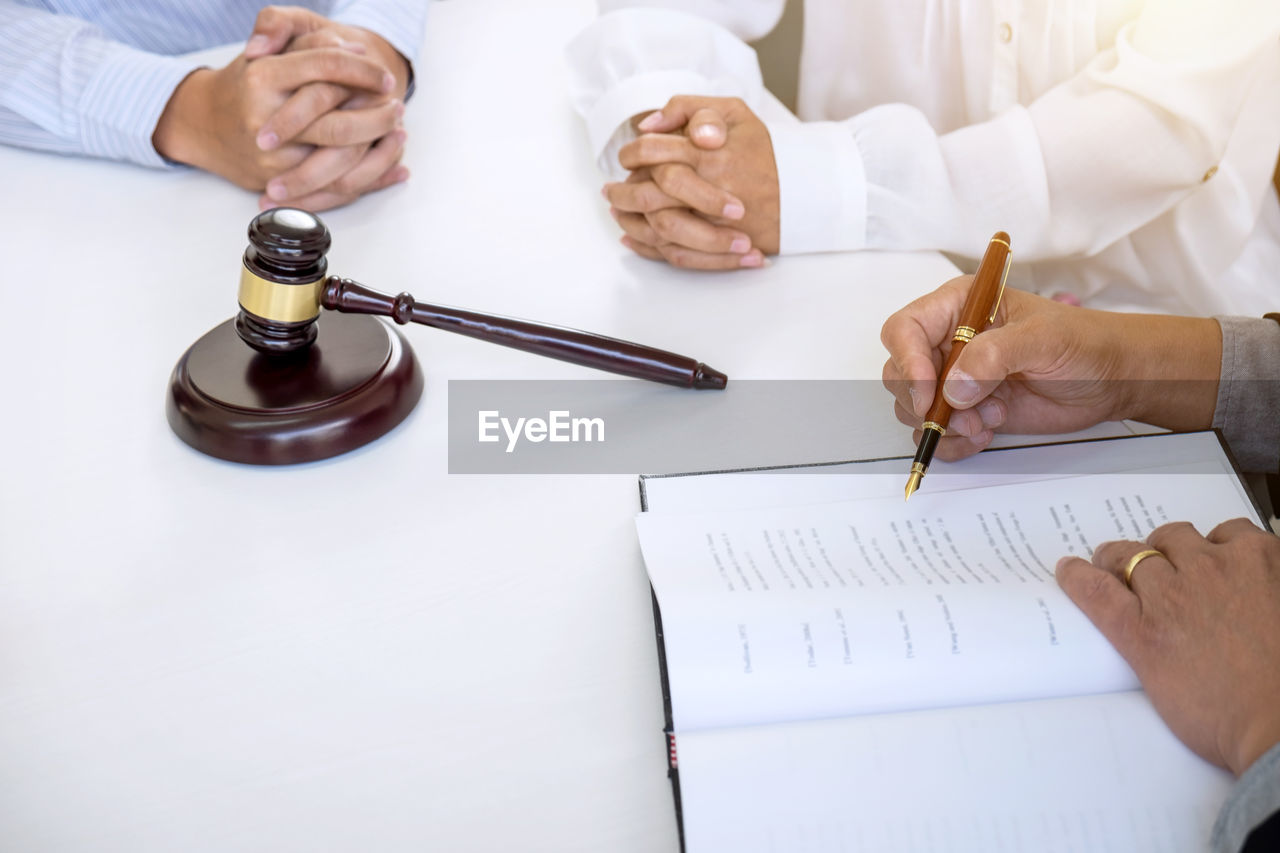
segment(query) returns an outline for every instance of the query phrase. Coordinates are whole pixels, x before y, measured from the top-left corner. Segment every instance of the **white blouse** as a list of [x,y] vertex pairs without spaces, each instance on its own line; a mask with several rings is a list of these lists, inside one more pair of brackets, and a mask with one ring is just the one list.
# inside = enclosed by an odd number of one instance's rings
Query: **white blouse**
[[[1280,151],[1280,3],[1275,0],[916,0],[806,0],[797,111],[801,121],[768,121],[781,190],[781,246],[784,253],[870,249],[941,250],[969,267],[997,229],[1010,232],[1016,261],[1014,284],[1042,292],[1069,291],[1095,305],[1199,313],[1259,314],[1280,306],[1280,204],[1270,180]],[[602,169],[619,177],[616,151],[632,135],[626,119],[679,93],[741,96],[758,113],[768,108],[755,52],[744,43],[768,32],[780,17],[785,0],[601,0],[602,15],[568,46],[574,104],[584,118]]]

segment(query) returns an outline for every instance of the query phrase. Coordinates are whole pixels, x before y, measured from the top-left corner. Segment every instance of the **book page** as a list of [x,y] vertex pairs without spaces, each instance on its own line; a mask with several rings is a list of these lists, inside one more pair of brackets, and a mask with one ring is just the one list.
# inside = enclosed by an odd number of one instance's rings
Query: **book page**
[[814,506],[703,514],[641,515],[637,521],[646,566],[660,606],[675,730],[693,729],[1118,691],[1138,687],[1131,670],[1058,587],[1053,572],[1059,556],[1090,556],[1095,546],[1109,539],[1143,539],[1153,528],[1173,520],[1188,520],[1204,533],[1227,518],[1256,515],[1223,458],[1134,473],[1094,475],[954,491],[921,491],[905,504],[899,496]]
[[893,853],[897,851],[1205,851],[1215,815],[1231,784],[1231,775],[1199,759],[1174,738],[1140,692],[1127,693],[686,733],[676,738],[686,851]]
[[[715,511],[816,504],[875,497],[890,498],[901,496],[910,460],[899,458],[785,468],[649,477],[642,478],[647,511],[657,514]],[[1082,441],[989,451],[959,462],[933,462],[923,488],[929,492],[950,491],[1019,482],[1028,482],[1148,468],[1164,468],[1172,458],[1182,463],[1220,462],[1224,455],[1219,441],[1213,431],[1154,435],[1106,441]]]

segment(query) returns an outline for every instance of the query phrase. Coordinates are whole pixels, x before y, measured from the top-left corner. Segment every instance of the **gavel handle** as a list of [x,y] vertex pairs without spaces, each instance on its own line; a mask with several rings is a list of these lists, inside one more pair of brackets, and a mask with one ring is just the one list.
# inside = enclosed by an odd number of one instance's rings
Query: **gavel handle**
[[694,359],[635,343],[573,329],[507,317],[418,302],[408,293],[391,296],[371,289],[349,279],[329,276],[322,287],[320,302],[324,308],[346,313],[358,313],[390,317],[400,324],[417,323],[568,362],[636,378],[696,389],[723,389],[727,383],[726,375]]

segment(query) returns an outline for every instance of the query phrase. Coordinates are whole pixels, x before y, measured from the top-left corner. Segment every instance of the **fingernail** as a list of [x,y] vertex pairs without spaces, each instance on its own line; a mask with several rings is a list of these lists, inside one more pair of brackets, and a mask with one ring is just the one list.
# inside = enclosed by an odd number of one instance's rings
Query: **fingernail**
[[974,444],[980,448],[984,448],[994,439],[994,433],[989,430],[985,430],[975,435],[971,440]]
[[625,235],[620,238],[620,243],[626,247],[626,248],[631,249],[633,248],[633,244],[631,238]]
[[610,183],[606,183],[606,184],[602,186],[601,193],[602,197],[608,200],[609,196],[609,192],[614,184]]
[[693,136],[704,141],[719,141],[722,137],[720,128],[714,125],[701,125],[694,129]]
[[663,117],[661,111],[655,111],[643,119],[637,126],[639,130],[646,132],[660,125],[663,121]]
[[394,131],[395,139],[397,143],[402,144],[406,142],[408,137],[407,130],[399,128]]
[[991,429],[1001,426],[1003,422],[1002,411],[1000,405],[993,400],[987,400],[982,403],[976,408],[984,427]]
[[913,414],[920,415],[920,402],[918,393],[914,387],[909,387],[908,390],[912,405],[912,410]]
[[350,41],[343,39],[339,39],[339,47],[345,50],[362,55],[366,53],[366,48],[362,43],[355,41]]
[[399,183],[407,181],[411,174],[410,170],[404,166],[400,166],[393,179],[394,183]]
[[754,250],[740,257],[739,263],[740,267],[757,268],[762,266],[764,260],[762,254]]
[[741,219],[745,214],[745,210],[742,204],[738,202],[729,202],[723,207],[722,214],[725,218],[734,220]]
[[610,216],[616,220],[617,220],[619,216],[619,211],[614,207],[610,205],[609,212]]
[[752,246],[749,238],[743,237],[738,237],[732,241],[730,248],[730,252],[738,254],[742,254],[748,252]]
[[394,90],[396,83],[394,75],[389,72],[385,72],[382,81],[382,90],[384,93],[388,93]]
[[980,390],[977,382],[967,374],[957,369],[953,369],[944,383],[944,395],[953,406],[964,407],[971,405],[977,401]]
[[1072,557],[1068,556],[1063,556],[1057,561],[1055,569],[1059,573]]
[[283,183],[277,180],[272,180],[267,184],[266,191],[268,196],[272,199],[278,201],[287,198],[287,191]]
[[259,134],[257,138],[257,145],[262,150],[271,150],[277,147],[279,143],[279,139],[277,134],[268,131]]
[[251,36],[246,45],[246,53],[251,53],[267,49],[269,44],[269,40],[267,36],[260,34]]

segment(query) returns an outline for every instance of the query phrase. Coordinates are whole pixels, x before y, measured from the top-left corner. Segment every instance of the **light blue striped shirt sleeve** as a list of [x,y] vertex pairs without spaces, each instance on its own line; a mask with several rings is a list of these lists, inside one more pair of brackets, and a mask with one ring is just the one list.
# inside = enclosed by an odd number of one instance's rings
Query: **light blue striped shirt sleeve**
[[156,55],[109,40],[97,27],[81,20],[0,0],[0,137],[1,143],[69,154],[84,154],[160,167],[167,163],[155,150],[150,139],[160,115],[177,84],[199,64],[182,58]]
[[413,65],[416,64],[424,36],[426,19],[429,0],[338,0],[330,16],[336,22],[365,29],[375,33],[384,39]]

